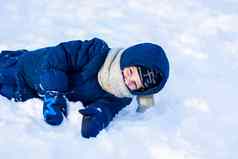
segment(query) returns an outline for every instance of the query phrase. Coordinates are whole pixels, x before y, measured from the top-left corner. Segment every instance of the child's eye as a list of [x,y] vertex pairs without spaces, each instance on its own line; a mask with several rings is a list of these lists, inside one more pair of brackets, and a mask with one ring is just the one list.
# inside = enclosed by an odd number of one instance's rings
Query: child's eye
[[130,68],[129,72],[130,70],[130,74],[132,74],[132,70]]

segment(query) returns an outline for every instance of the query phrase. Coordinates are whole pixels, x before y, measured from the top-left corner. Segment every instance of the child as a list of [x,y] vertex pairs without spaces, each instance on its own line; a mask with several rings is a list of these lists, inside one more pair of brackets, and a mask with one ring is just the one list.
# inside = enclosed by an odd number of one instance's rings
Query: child
[[31,51],[24,50],[10,51],[3,51],[0,55],[0,94],[8,98],[17,101],[24,101],[31,98],[39,98],[43,100],[43,115],[46,122],[51,125],[59,125],[67,115],[67,100],[72,101],[81,101],[85,108],[78,111],[83,115],[82,127],[81,131],[83,138],[96,137],[99,132],[106,127],[116,114],[123,108],[131,103],[133,95],[147,98],[151,100],[152,95],[160,91],[164,86],[168,78],[169,72],[169,65],[168,60],[162,48],[156,44],[148,43],[138,44],[124,49],[118,48],[109,48],[107,44],[101,39],[95,38],[94,39],[82,41],[78,40],[60,43],[58,46],[43,48]]

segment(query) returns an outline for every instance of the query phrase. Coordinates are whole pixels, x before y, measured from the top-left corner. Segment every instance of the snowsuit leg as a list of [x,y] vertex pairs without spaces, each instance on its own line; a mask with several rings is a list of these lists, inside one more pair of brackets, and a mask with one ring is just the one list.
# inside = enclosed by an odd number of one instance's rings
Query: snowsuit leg
[[22,51],[2,51],[0,55],[0,95],[7,97],[9,99],[13,98],[15,97],[16,87],[16,74],[17,70],[16,66],[18,57],[22,54]]
[[1,68],[0,71],[0,95],[1,95],[8,98],[9,99],[14,98],[16,89],[16,83],[14,75],[14,68]]
[[12,85],[4,84],[6,85],[1,85],[0,88],[0,95],[1,95],[8,98],[9,100],[14,97],[15,91],[15,87]]

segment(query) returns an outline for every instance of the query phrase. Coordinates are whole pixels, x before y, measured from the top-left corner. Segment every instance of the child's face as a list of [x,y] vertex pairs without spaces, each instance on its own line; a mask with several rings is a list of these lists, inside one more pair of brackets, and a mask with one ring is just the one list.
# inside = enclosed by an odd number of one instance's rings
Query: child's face
[[129,66],[131,67],[127,67],[122,70],[124,71],[122,71],[125,83],[130,90],[137,90],[143,87],[143,85],[140,79],[138,71],[136,67],[134,66]]

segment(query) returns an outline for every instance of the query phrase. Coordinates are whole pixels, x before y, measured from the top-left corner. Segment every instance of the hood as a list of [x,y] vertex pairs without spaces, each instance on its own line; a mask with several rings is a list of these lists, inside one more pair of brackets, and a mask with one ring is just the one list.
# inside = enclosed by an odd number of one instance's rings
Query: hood
[[162,80],[159,85],[144,91],[143,92],[139,91],[132,91],[130,92],[134,95],[149,95],[157,93],[163,88],[168,79],[169,75],[169,63],[165,53],[163,49],[158,45],[150,43],[142,43],[130,47],[124,50],[124,51],[121,56],[120,63],[120,69],[122,70],[126,67],[132,66],[136,66],[138,65],[153,69],[159,70],[162,75]]

